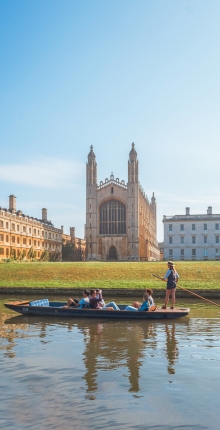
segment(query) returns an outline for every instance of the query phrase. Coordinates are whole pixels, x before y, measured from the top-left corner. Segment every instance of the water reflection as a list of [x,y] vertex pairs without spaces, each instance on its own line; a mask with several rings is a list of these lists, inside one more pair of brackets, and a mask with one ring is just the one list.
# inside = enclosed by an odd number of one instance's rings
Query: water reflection
[[169,324],[166,324],[166,351],[168,363],[168,367],[167,367],[169,375],[170,374],[175,374],[175,363],[177,359],[179,354],[178,347],[178,342],[176,338],[176,332],[175,334],[176,327],[174,322],[173,322]]
[[[4,346],[6,355],[11,358],[15,357],[15,353],[13,350],[16,345],[16,339],[37,335],[42,343],[48,343],[51,327],[66,327],[69,332],[76,328],[83,336],[83,346],[82,359],[85,366],[85,372],[83,379],[85,380],[87,392],[94,392],[98,390],[98,382],[100,371],[117,371],[123,368],[123,375],[129,382],[129,392],[138,393],[140,389],[140,367],[152,365],[152,360],[156,359],[158,353],[161,349],[161,342],[164,344],[165,354],[167,358],[167,372],[171,375],[175,374],[175,364],[179,356],[178,343],[176,336],[176,325],[189,325],[189,320],[183,321],[169,322],[163,321],[159,322],[151,321],[146,322],[110,321],[97,320],[91,321],[82,319],[61,321],[55,318],[51,320],[33,317],[18,316],[13,318],[7,319],[2,327],[5,328],[1,334],[9,342]],[[36,325],[36,329],[29,332],[29,325]]]

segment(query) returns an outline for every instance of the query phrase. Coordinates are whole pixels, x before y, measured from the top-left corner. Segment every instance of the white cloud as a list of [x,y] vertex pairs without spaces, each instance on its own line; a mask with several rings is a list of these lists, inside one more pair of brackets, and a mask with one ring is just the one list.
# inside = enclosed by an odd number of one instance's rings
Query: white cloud
[[80,178],[80,183],[85,168],[84,164],[55,158],[45,157],[39,157],[39,156],[32,160],[28,160],[23,163],[3,165],[0,165],[0,180],[6,182],[29,185],[29,186],[49,188],[60,188],[64,187],[73,189],[77,186],[78,178]]

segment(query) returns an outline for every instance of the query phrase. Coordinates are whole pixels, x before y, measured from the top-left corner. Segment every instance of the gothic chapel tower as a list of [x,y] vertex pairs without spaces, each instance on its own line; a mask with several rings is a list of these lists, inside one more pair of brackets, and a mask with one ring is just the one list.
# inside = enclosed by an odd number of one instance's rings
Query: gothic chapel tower
[[138,259],[139,253],[139,226],[138,207],[139,185],[138,164],[137,154],[134,143],[132,143],[132,148],[129,154],[128,167],[128,219],[127,223],[128,247],[128,252],[130,256],[134,259]]
[[97,201],[96,203],[97,197],[96,191],[97,187],[97,167],[96,158],[95,154],[93,150],[93,146],[91,145],[89,154],[88,155],[88,161],[86,165],[87,180],[86,189],[86,233],[87,255],[87,259],[96,259],[97,253]]

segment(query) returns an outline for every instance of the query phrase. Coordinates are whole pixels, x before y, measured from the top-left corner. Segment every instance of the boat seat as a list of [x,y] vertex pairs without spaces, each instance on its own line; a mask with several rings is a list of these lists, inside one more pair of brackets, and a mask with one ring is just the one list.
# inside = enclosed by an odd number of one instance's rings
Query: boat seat
[[42,306],[46,307],[51,305],[49,305],[49,300],[47,299],[42,299],[40,300],[32,301],[28,304],[30,304],[30,306]]

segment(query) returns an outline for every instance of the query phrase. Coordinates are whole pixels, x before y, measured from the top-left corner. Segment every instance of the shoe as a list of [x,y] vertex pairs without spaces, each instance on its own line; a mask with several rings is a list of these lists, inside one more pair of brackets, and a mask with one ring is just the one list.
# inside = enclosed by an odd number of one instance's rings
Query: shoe
[[170,309],[174,309],[174,306],[171,306]]
[[164,304],[164,306],[162,306],[162,309],[166,309],[167,308]]

